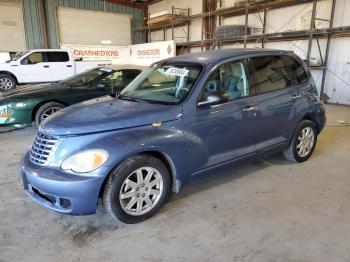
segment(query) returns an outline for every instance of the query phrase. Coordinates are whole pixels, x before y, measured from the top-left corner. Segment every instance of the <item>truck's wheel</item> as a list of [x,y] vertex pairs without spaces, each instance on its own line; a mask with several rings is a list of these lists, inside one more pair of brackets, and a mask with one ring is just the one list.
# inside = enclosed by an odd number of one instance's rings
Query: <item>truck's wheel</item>
[[105,207],[110,214],[117,219],[125,223],[131,224],[140,222],[154,215],[160,208],[166,200],[170,190],[170,178],[168,169],[162,161],[152,156],[146,155],[136,155],[127,159],[117,166],[108,178],[103,194],[103,202]]
[[16,85],[16,80],[11,76],[7,74],[0,74],[0,91],[8,91],[14,89],[15,89]]
[[283,153],[285,158],[293,162],[302,162],[307,160],[312,154],[315,148],[317,141],[317,132],[316,125],[311,121],[307,120],[303,120],[298,126],[295,131],[291,142],[289,146]]
[[63,104],[56,102],[49,102],[40,106],[35,115],[35,122],[37,126],[38,128],[40,124],[50,116],[65,107]]

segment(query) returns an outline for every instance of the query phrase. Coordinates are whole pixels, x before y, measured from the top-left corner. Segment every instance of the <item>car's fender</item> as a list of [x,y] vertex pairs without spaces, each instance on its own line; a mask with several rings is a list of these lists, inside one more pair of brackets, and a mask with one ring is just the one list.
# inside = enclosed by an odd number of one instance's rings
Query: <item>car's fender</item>
[[180,121],[182,120],[177,120],[166,123],[161,126],[152,126],[152,124],[145,126],[130,128],[107,132],[103,132],[91,134],[87,134],[82,136],[68,136],[62,139],[56,151],[53,159],[51,165],[55,165],[59,167],[64,160],[73,155],[79,152],[91,149],[103,149],[109,152],[109,157],[103,168],[94,171],[91,175],[103,176],[107,177],[119,163],[131,156],[144,153],[152,154],[160,158],[168,167],[172,177],[172,191],[179,192],[181,184],[187,183],[186,161],[184,161],[186,152],[184,136],[182,131],[175,128],[170,122]]
[[10,76],[14,78],[17,83],[20,83],[20,79],[19,79],[17,74],[12,70],[11,71],[8,67],[6,70],[2,68],[0,68],[0,74],[5,74]]

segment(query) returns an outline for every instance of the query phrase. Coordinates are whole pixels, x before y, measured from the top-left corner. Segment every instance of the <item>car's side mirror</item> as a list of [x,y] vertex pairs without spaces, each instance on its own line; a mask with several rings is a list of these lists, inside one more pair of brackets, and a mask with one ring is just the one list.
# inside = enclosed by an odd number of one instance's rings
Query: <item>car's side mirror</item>
[[198,102],[198,107],[208,106],[220,104],[227,102],[228,102],[228,96],[227,92],[221,91],[217,91],[209,93],[205,100]]

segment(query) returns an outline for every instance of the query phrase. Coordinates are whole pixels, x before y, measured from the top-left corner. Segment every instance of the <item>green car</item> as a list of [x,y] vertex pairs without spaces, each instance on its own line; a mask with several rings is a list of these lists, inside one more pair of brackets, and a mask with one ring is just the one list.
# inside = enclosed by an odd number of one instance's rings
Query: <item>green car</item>
[[67,106],[90,99],[110,94],[115,94],[119,92],[139,74],[143,69],[143,67],[132,65],[122,65],[118,66],[112,66],[95,68],[64,80],[30,87],[25,87],[4,93],[0,97],[0,127],[22,127],[31,126],[34,120],[37,126],[49,116]]

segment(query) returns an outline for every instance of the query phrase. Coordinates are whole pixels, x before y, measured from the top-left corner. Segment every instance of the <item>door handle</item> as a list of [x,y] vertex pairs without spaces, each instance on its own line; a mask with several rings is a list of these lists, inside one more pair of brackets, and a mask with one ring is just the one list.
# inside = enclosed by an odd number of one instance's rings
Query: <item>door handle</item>
[[46,68],[49,68],[49,65],[45,65],[42,67]]
[[67,67],[72,67],[72,65],[67,65]]
[[257,109],[257,107],[255,106],[251,106],[244,108],[243,111],[244,112],[256,111]]

